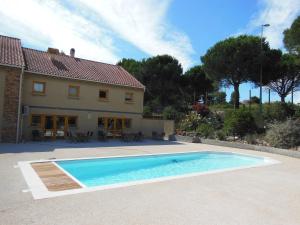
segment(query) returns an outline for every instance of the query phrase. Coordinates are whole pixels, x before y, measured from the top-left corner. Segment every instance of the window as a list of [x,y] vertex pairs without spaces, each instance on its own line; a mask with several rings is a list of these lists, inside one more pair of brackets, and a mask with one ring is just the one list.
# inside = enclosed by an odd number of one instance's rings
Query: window
[[125,101],[128,102],[132,102],[133,100],[133,93],[125,93]]
[[38,127],[42,126],[41,125],[41,115],[32,115],[31,118],[31,126]]
[[114,118],[107,118],[107,129],[112,130],[114,129]]
[[121,130],[122,128],[122,119],[118,118],[116,120],[116,128],[117,130]]
[[79,97],[79,93],[80,87],[78,86],[69,85],[68,93],[69,97]]
[[125,128],[131,128],[131,119],[125,119],[125,124],[124,122]]
[[71,116],[72,117],[68,117],[68,126],[71,128],[76,128],[77,126],[77,117]]
[[35,81],[33,82],[32,93],[37,94],[45,94],[45,88],[46,84],[45,82],[41,82]]
[[99,99],[102,100],[107,100],[108,98],[108,90],[99,90]]

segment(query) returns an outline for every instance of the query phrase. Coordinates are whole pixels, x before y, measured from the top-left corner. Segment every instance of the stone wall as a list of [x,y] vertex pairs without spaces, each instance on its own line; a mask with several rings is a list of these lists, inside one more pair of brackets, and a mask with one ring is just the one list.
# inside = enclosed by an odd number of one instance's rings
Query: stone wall
[[15,142],[16,139],[17,127],[18,101],[19,95],[19,86],[21,69],[16,69],[12,68],[8,69],[4,68],[0,68],[0,75],[5,77],[4,96],[2,118],[1,141],[4,142]]
[[[291,157],[300,158],[300,151],[290,150],[286,149],[282,149],[271,147],[255,145],[239,143],[237,142],[233,142],[223,141],[211,139],[205,139],[201,138],[201,140],[200,140],[202,144],[214,145],[228,147],[233,148],[237,148],[251,150],[265,152],[273,153],[287,156]],[[173,140],[176,141],[184,142],[188,142],[192,143],[193,141],[193,137],[177,135],[175,135]]]

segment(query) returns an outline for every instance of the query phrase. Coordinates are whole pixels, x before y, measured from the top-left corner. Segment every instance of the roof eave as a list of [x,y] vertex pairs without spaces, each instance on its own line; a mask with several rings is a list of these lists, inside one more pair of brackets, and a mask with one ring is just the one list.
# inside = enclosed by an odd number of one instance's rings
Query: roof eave
[[116,86],[127,87],[137,89],[143,89],[145,92],[145,87],[143,84],[142,87],[130,86],[131,85],[117,84],[105,82],[102,82],[93,80],[85,79],[76,78],[64,77],[57,75],[53,74],[49,74],[43,73],[27,70],[25,68],[25,72],[39,75],[53,77],[60,78],[64,79],[73,80],[85,81],[90,82],[103,84]]

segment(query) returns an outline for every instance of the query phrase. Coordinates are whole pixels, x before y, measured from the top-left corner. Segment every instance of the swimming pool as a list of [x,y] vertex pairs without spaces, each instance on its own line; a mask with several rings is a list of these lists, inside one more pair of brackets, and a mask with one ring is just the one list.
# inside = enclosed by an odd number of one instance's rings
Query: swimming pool
[[170,154],[149,155],[141,156],[118,157],[70,160],[59,160],[55,162],[59,167],[86,187],[91,187],[112,185],[132,182],[136,182],[150,180],[164,179],[196,174],[205,172],[209,172],[262,165],[266,163],[266,158],[227,152],[216,152],[208,151],[206,152],[197,152]]

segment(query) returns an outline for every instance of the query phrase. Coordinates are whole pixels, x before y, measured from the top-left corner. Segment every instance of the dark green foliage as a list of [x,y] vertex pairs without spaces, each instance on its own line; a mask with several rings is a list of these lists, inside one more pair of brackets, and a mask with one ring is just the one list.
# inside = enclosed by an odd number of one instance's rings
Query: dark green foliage
[[268,85],[271,90],[275,92],[280,96],[281,100],[281,102],[285,102],[285,100],[286,96],[290,94],[293,90],[295,91],[300,90],[300,65],[298,57],[295,55],[287,54],[285,54],[281,56],[280,62],[276,72],[277,73],[276,77],[278,77],[278,78],[270,82]]
[[142,63],[138,61],[133,59],[129,59],[123,58],[122,60],[117,63],[117,65],[121,66],[122,67],[131,74],[135,76],[139,81],[140,79],[139,75],[142,64]]
[[152,115],[152,111],[150,107],[151,106],[144,106],[143,112],[143,116],[147,117],[151,117]]
[[298,106],[295,106],[295,111],[294,118],[300,118],[300,105],[296,105]]
[[298,16],[294,21],[289,29],[286,29],[284,32],[284,40],[283,40],[285,47],[289,52],[293,53],[300,54],[300,16]]
[[213,91],[214,87],[213,86],[213,82],[209,79],[208,78],[202,67],[203,66],[194,66],[186,72],[184,74],[181,78],[181,84],[183,92],[182,94],[184,94],[186,98],[189,103],[192,103],[199,100],[201,96],[206,96],[206,94],[212,91]]
[[222,141],[226,140],[226,135],[224,131],[223,130],[219,130],[217,131],[216,132],[216,137],[217,139]]
[[204,69],[211,79],[218,81],[222,85],[229,86],[227,85],[233,86],[236,94],[234,104],[238,109],[239,105],[239,85],[243,83],[253,79],[257,77],[259,73],[259,66],[262,58],[268,58],[270,54],[269,53],[270,49],[268,43],[264,41],[262,45],[263,50],[263,54],[261,54],[261,42],[260,37],[243,35],[238,37],[232,37],[219,42],[209,49],[205,55],[201,59],[204,65]]
[[180,86],[180,79],[182,72],[182,68],[177,59],[167,55],[163,55],[161,56],[152,57],[147,59],[142,62],[142,67],[140,71],[140,78],[142,83],[147,87],[145,93],[145,104],[150,103],[154,100],[158,102],[160,106],[158,109],[153,107],[153,111],[161,111],[165,107],[171,105],[175,107],[175,108],[179,108],[182,103],[182,99],[179,88]]
[[279,148],[290,148],[295,147],[300,145],[300,120],[293,120],[289,119],[285,121],[284,122],[271,124],[269,129],[266,134],[266,140],[271,146]]
[[167,120],[176,120],[176,121],[180,118],[181,114],[182,113],[179,113],[176,109],[171,106],[166,106],[168,107],[165,107],[162,114],[163,114],[163,118]]
[[214,129],[210,124],[206,123],[201,123],[198,127],[196,131],[197,131],[197,132],[201,137],[208,138],[214,138]]
[[263,116],[263,117],[266,122],[270,122],[283,121],[294,116],[295,112],[295,109],[293,105],[292,104],[282,103],[280,102],[276,102],[269,105],[264,105]]
[[226,93],[224,92],[215,92],[210,95],[211,98],[211,102],[209,103],[214,104],[226,104]]
[[224,130],[226,134],[231,135],[235,135],[241,137],[245,136],[246,134],[250,134],[255,132],[257,128],[255,122],[255,121],[251,113],[252,112],[250,112],[246,110],[240,109],[227,114],[225,117],[224,124]]

